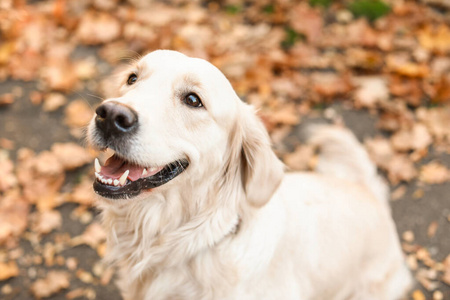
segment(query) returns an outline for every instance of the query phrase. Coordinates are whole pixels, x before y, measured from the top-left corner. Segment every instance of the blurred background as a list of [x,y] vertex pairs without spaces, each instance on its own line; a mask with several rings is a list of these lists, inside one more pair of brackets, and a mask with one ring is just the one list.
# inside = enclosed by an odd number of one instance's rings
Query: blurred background
[[391,187],[392,209],[408,264],[418,281],[409,299],[450,299],[450,47],[450,0],[342,0],[276,1],[254,0],[193,1],[181,0],[50,0],[44,1],[0,0],[0,299],[122,299],[114,283],[114,270],[100,262],[105,250],[105,236],[99,224],[98,213],[92,206],[93,158],[99,154],[85,147],[83,132],[98,102],[114,93],[114,72],[142,55],[156,49],[174,49],[189,55],[207,59],[223,71],[243,100],[256,106],[271,136],[277,155],[293,170],[310,170],[315,164],[314,150],[302,144],[300,136],[301,127],[312,122],[328,122],[350,127],[363,143]]

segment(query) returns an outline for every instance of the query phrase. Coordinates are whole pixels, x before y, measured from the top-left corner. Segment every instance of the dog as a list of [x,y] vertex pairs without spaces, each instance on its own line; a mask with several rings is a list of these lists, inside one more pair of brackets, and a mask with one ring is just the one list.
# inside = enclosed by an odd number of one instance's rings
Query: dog
[[118,285],[124,299],[258,299],[281,299],[286,300],[329,299],[402,299],[413,282],[406,266],[388,203],[388,191],[364,149],[349,131],[328,125],[311,128],[309,142],[321,149],[316,172],[285,173],[284,166],[272,151],[269,136],[253,107],[241,101],[224,75],[209,62],[167,50],[158,50],[146,55],[133,66],[123,78],[118,97],[105,100],[96,110],[96,114],[88,127],[88,142],[99,150],[111,149],[115,152],[102,166],[96,158],[94,190],[99,196],[98,205],[102,212],[102,223],[108,235],[107,258],[119,266]]

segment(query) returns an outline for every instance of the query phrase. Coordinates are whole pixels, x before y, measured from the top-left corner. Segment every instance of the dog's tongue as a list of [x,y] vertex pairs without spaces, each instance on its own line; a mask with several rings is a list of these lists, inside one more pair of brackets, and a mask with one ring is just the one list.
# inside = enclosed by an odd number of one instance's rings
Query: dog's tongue
[[123,173],[129,170],[129,174],[127,178],[132,181],[138,180],[141,176],[143,171],[143,167],[137,166],[139,165],[132,164],[120,158],[114,155],[107,160],[102,168],[100,174],[104,177],[114,179],[119,179]]

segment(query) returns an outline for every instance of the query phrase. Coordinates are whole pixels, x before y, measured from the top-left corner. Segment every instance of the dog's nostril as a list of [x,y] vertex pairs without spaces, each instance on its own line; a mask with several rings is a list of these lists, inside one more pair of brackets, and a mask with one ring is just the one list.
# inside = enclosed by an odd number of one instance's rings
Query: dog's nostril
[[132,127],[135,124],[136,120],[134,114],[126,114],[122,113],[117,115],[115,121],[117,127],[120,127],[124,129],[128,129]]
[[99,106],[96,110],[96,113],[98,117],[100,117],[104,119],[107,117],[107,111],[104,105]]

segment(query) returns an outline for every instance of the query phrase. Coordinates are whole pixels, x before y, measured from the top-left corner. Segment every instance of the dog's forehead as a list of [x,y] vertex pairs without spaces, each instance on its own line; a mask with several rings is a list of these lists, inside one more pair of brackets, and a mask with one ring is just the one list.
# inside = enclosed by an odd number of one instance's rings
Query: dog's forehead
[[196,76],[199,80],[203,80],[207,81],[211,80],[228,81],[221,71],[207,61],[202,59],[189,57],[177,51],[165,50],[158,50],[148,54],[142,58],[139,64],[142,68],[145,68],[152,73],[156,73],[163,72],[167,74],[173,74],[174,79],[181,74],[188,74]]

